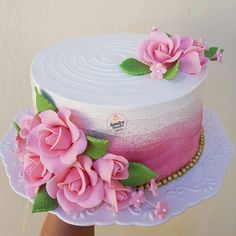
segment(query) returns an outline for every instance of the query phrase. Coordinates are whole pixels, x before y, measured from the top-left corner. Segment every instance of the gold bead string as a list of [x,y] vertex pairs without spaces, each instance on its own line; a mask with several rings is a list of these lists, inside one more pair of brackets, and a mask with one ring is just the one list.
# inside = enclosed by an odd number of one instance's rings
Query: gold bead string
[[[197,163],[201,156],[203,151],[205,142],[204,129],[202,128],[200,132],[200,139],[198,149],[195,155],[191,161],[187,164],[174,173],[161,180],[160,180],[157,182],[156,183],[158,187],[161,187],[163,185],[165,185],[171,181],[180,177],[186,173]],[[148,183],[138,187],[140,188],[138,189],[147,189],[149,188],[149,184]]]

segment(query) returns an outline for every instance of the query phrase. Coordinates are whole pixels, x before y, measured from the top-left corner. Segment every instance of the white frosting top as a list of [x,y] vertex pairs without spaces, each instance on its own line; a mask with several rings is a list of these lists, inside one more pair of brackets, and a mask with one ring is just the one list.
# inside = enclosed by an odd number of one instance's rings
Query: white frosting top
[[136,76],[128,75],[120,70],[119,64],[125,59],[129,57],[136,58],[138,45],[145,39],[146,35],[142,34],[128,33],[117,33],[108,35],[99,35],[87,37],[82,37],[64,42],[42,50],[35,58],[31,67],[31,76],[33,83],[51,94],[57,95],[66,99],[78,102],[82,105],[102,106],[125,109],[131,108],[143,107],[169,101],[175,99],[180,98],[190,93],[200,85],[205,80],[205,70],[199,76],[191,76],[180,73],[171,81],[154,79],[149,74],[142,76]]

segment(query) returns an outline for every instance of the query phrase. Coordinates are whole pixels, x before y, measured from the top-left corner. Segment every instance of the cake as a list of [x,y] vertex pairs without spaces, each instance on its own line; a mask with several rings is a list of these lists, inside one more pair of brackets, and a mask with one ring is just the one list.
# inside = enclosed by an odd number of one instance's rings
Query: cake
[[[56,200],[69,215],[73,208],[79,212],[85,209],[99,205],[103,200],[113,205],[116,211],[133,204],[132,199],[143,199],[143,193],[139,190],[146,188],[152,190],[182,175],[194,165],[200,157],[204,143],[202,123],[203,107],[203,90],[207,65],[210,60],[221,60],[223,50],[215,47],[210,48],[201,40],[194,40],[190,37],[172,36],[162,32],[154,27],[149,34],[127,33],[116,33],[112,34],[81,37],[60,43],[40,51],[34,59],[30,70],[35,117],[29,117],[17,124],[18,133],[18,150],[22,161],[26,156],[31,158],[32,153],[38,154],[37,166],[44,174],[39,185],[33,185],[33,196],[41,190],[40,186],[47,183],[46,189],[51,198]],[[67,196],[68,189],[64,192],[60,189],[61,173],[68,175],[68,168],[73,168],[75,160],[71,157],[77,152],[77,159],[82,170],[90,169],[84,178],[91,181],[92,172],[97,172],[97,182],[92,189],[82,200],[74,192],[78,185],[73,186],[73,195]],[[126,200],[121,205],[113,193],[109,192],[109,185],[112,189],[122,189]],[[131,191],[133,196],[131,201],[126,193]],[[69,199],[74,203],[69,205],[64,202]],[[65,152],[60,151],[65,147],[71,150]],[[22,151],[22,143],[28,146]],[[58,160],[53,156],[60,156],[60,165]],[[95,155],[93,148],[99,147]],[[24,154],[26,148],[31,154]],[[65,127],[72,133],[69,135]],[[92,200],[84,202],[84,198]],[[105,188],[105,194],[100,192]],[[92,149],[85,151],[88,146]],[[57,130],[58,125],[63,127]],[[133,169],[137,172],[132,175]],[[22,138],[29,139],[24,142]],[[133,179],[125,181],[128,177]],[[61,142],[58,137],[63,137]],[[67,183],[64,178],[63,184]],[[86,159],[90,155],[90,160]],[[59,189],[56,193],[55,188]]]

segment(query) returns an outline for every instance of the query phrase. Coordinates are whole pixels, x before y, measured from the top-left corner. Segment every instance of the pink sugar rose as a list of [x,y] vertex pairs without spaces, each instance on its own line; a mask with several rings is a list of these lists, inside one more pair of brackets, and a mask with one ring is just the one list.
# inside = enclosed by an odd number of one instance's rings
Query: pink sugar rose
[[129,187],[123,186],[119,181],[115,180],[111,180],[110,185],[109,183],[105,183],[105,194],[104,201],[108,203],[112,206],[113,206],[116,212],[120,211],[119,210],[127,208],[130,204],[130,199],[132,191],[133,190]]
[[87,140],[85,135],[83,131],[76,126],[71,120],[72,116],[71,110],[67,109],[60,109],[57,113],[51,110],[48,110],[40,113],[39,116],[41,119],[41,123],[32,130],[29,134],[27,141],[27,147],[30,151],[39,154],[42,162],[48,170],[54,173],[57,173],[63,170],[67,167],[71,165],[76,161],[76,157],[84,152],[87,146]]
[[128,177],[128,168],[129,164],[127,159],[122,156],[116,155],[109,153],[103,157],[99,159],[94,162],[94,168],[100,177],[102,179],[105,181],[110,183],[112,179],[117,180],[123,179],[127,179]]
[[183,51],[183,53],[180,59],[180,71],[189,74],[197,74],[201,72],[202,68],[204,68],[208,62],[209,60],[204,54],[204,50],[207,49],[207,45],[200,39],[199,41],[193,40],[192,37],[181,37],[180,47]]
[[61,207],[69,214],[78,213],[82,211],[87,208],[97,207],[102,201],[104,197],[104,185],[102,180],[100,179],[95,171],[91,169],[93,162],[87,155],[82,155],[78,156],[78,160],[74,163],[72,167],[66,169],[62,172],[58,173],[47,182],[46,187],[48,193],[52,198],[56,199]]
[[25,139],[27,138],[31,130],[35,127],[40,124],[40,117],[37,115],[33,116],[29,115],[25,115],[19,122],[20,131],[19,133],[20,137],[24,138]]
[[180,41],[181,39],[179,35],[174,35],[170,37],[165,33],[160,31],[161,30],[157,29],[155,30],[150,32],[147,39],[139,46],[138,51],[138,59],[144,63],[151,66],[151,65],[159,63],[163,64],[166,68],[167,68],[177,61],[180,57],[183,52],[183,51],[180,47]]
[[40,158],[37,154],[29,153],[24,155],[23,168],[23,177],[25,182],[26,190],[29,196],[31,197],[35,197],[36,193],[37,193],[40,186],[44,184],[50,179],[52,175],[43,165],[40,160]]

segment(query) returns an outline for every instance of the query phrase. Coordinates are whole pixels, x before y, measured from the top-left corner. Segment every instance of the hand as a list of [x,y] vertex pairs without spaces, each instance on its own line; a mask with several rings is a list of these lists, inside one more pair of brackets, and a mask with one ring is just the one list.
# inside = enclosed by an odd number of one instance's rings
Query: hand
[[76,226],[68,224],[61,220],[56,216],[52,214],[48,214],[45,221],[43,226],[41,232],[40,236],[94,236],[94,226]]

